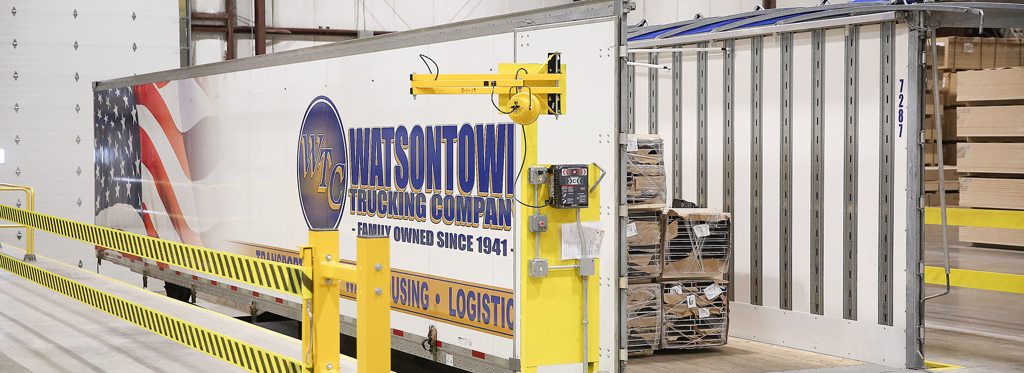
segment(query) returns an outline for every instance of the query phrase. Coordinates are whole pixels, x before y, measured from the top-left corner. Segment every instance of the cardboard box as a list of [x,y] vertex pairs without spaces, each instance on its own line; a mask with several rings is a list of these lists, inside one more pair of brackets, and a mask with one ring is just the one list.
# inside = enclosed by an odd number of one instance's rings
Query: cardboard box
[[1017,67],[1022,66],[1021,61],[1021,42],[1019,39],[997,38],[985,38],[983,41],[983,68],[994,68]]
[[964,137],[1024,137],[1024,105],[1006,105],[1004,106],[984,106],[962,107],[956,109],[956,126],[958,135]]
[[727,289],[728,284],[725,280],[702,279],[684,280],[662,282],[662,321],[663,325],[661,347],[665,349],[691,349],[725,345],[727,341],[728,309]]
[[720,277],[728,271],[729,260],[732,252],[731,225],[731,215],[715,209],[668,209],[662,218],[664,233],[662,278],[691,278],[695,277],[710,278]]
[[[982,38],[974,37],[952,37],[947,37],[937,38],[938,64],[938,69],[951,70],[979,69],[984,67],[982,53],[983,47]],[[930,55],[926,60],[926,64],[932,64]]]
[[963,242],[968,242],[985,244],[1024,247],[1024,230],[996,228],[970,227],[959,227],[959,240]]
[[960,187],[960,206],[969,207],[1024,210],[1024,179],[981,178],[977,177],[966,177],[961,180]]
[[628,285],[626,291],[626,301],[627,305],[626,312],[627,347],[629,354],[648,353],[660,348],[662,325],[662,298],[661,285],[656,283],[648,284]]
[[960,102],[993,101],[1024,100],[1024,68],[999,69],[972,71],[962,71],[957,73],[956,98]]
[[957,148],[957,165],[959,172],[964,173],[1023,174],[1024,174],[1024,143],[958,143]]
[[659,205],[663,206],[666,202],[666,185],[663,140],[655,135],[630,135],[628,140],[626,164],[627,173],[626,177],[627,185],[626,191],[627,203],[632,206],[644,206]]

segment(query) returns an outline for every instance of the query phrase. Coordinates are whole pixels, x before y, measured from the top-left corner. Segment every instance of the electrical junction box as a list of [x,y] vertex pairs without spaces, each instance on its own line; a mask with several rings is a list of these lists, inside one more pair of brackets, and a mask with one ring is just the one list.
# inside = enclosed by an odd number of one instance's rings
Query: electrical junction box
[[538,185],[546,183],[547,179],[547,174],[548,170],[546,167],[538,166],[531,166],[528,171],[528,180],[530,184],[534,185]]
[[538,214],[534,214],[529,216],[529,223],[530,231],[535,233],[544,232],[548,231],[548,221],[547,216]]
[[589,183],[589,169],[588,165],[575,164],[576,165],[553,165],[549,168],[551,176],[551,206],[558,208],[584,208],[588,207]]

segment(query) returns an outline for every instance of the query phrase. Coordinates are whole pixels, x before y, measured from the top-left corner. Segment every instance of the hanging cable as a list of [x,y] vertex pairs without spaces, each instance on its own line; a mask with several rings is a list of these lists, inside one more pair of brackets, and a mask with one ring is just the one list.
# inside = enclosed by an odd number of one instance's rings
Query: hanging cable
[[519,200],[516,194],[518,182],[520,178],[526,162],[526,156],[528,149],[527,136],[526,138],[525,126],[519,126],[522,130],[523,154],[520,167],[513,184],[513,197],[514,201],[525,207],[533,208],[537,209],[546,207],[550,204],[545,200],[544,205],[534,205],[528,204]]
[[[439,76],[439,65],[430,57],[424,54],[419,54],[420,58],[426,66],[429,73],[435,74],[434,81],[438,80]],[[434,66],[433,70],[428,62],[428,60],[435,65]]]

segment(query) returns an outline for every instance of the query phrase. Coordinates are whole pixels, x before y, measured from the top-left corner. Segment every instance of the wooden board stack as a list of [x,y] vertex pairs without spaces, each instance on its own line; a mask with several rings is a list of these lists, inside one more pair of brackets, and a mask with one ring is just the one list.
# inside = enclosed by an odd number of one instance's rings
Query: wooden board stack
[[[990,96],[1012,96],[1015,87],[1018,91],[1022,88],[1014,85],[1012,79],[998,84],[981,77],[992,74],[1006,76],[1014,73],[978,73],[982,71],[1004,70],[1024,65],[1024,50],[1020,39],[967,37],[944,37],[937,39],[939,80],[937,87],[932,81],[932,70],[926,70],[927,89],[924,98],[926,116],[923,124],[925,143],[923,158],[925,165],[925,201],[927,206],[939,206],[938,198],[937,135],[933,118],[934,112],[941,111],[942,144],[946,181],[945,185],[947,206],[957,206],[960,202],[962,190],[961,179],[950,176],[958,172],[963,143],[993,140],[992,135],[1003,136],[1007,128],[1021,128],[1020,122],[1012,122],[1013,118],[1019,118],[1022,108],[1011,105],[1017,98],[978,97],[979,90],[988,91]],[[1003,115],[1004,123],[989,124],[980,122],[980,118],[993,118]],[[934,107],[932,92],[937,88],[939,93],[941,106],[938,110]],[[963,79],[969,80],[966,84],[960,84]],[[926,61],[931,65],[930,55]],[[972,172],[959,170],[963,174]],[[1006,91],[999,86],[1007,86]],[[1018,117],[1008,116],[1015,113]],[[967,120],[960,120],[965,115]]]
[[[967,105],[956,109],[957,134],[967,140],[957,145],[957,168],[960,178],[960,207],[992,209],[1024,210],[1024,68],[1014,68],[992,69],[958,72],[957,99]],[[960,241],[974,243],[1011,246],[1024,248],[1024,230],[971,227],[960,227]]]

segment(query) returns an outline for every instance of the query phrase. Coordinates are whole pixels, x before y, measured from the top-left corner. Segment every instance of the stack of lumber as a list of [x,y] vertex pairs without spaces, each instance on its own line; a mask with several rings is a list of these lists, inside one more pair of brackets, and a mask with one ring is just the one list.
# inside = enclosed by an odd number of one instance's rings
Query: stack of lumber
[[662,296],[661,284],[634,284],[628,285],[626,291],[627,304],[626,311],[627,347],[629,355],[650,354],[660,347],[661,340]]
[[723,280],[709,279],[687,279],[661,283],[662,301],[662,335],[661,348],[666,349],[689,349],[726,345],[727,337],[728,304],[727,295],[727,282]]
[[[922,98],[925,105],[925,118],[923,125],[925,143],[923,157],[925,167],[925,203],[930,206],[938,206],[938,162],[937,147],[941,144],[944,154],[943,164],[947,166],[954,166],[953,171],[947,168],[945,185],[947,205],[957,206],[961,186],[958,178],[948,178],[951,173],[957,172],[955,167],[960,161],[960,144],[967,142],[969,137],[978,137],[976,129],[961,127],[959,118],[964,115],[972,116],[976,127],[978,114],[976,106],[1011,103],[1013,99],[988,98],[980,100],[976,94],[978,89],[995,92],[1001,90],[996,85],[979,84],[975,72],[1024,66],[1024,50],[1020,39],[967,37],[945,37],[937,39],[938,59],[936,66],[932,66],[931,56],[927,60],[929,68],[926,72],[926,95]],[[934,118],[936,111],[941,113],[942,140],[937,139]],[[934,108],[932,90],[938,90],[940,97],[940,108]],[[938,68],[939,82],[932,82],[932,69]],[[971,81],[966,86],[959,83],[965,76]],[[961,88],[969,89],[965,93]],[[1009,86],[1009,82],[1003,84]]]
[[[1024,68],[1005,68],[958,72],[957,99],[967,105],[956,109],[957,134],[967,139],[957,145],[957,168],[960,178],[960,206],[985,209],[1024,210]],[[960,227],[960,240],[966,242],[1024,247],[1024,230],[974,227]]]

